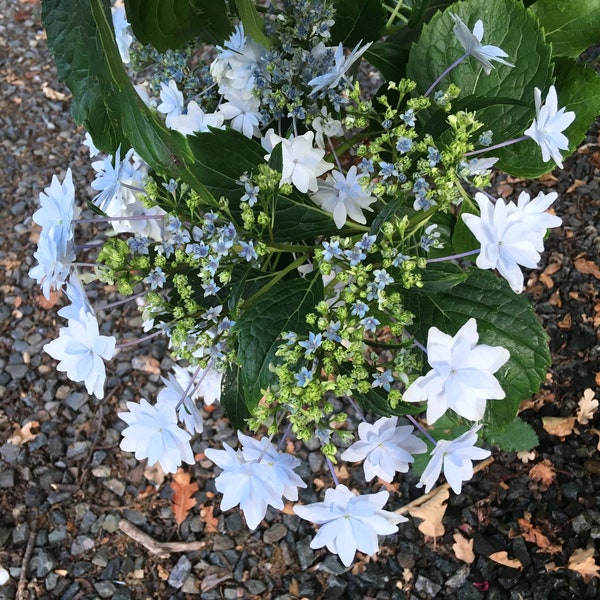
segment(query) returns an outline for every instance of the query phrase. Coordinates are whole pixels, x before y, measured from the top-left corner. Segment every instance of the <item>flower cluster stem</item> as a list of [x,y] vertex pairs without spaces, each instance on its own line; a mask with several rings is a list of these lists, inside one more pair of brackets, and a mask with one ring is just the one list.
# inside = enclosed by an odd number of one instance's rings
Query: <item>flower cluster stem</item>
[[444,77],[462,62],[467,58],[468,54],[469,53],[465,53],[461,56],[444,70],[436,79],[430,86],[423,95],[426,97],[431,93]]

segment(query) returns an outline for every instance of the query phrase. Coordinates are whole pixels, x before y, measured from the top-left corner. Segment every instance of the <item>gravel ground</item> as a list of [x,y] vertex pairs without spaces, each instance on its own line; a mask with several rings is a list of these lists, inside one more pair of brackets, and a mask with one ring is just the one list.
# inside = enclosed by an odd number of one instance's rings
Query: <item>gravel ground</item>
[[[547,434],[541,426],[542,416],[573,417],[584,388],[596,389],[600,370],[598,289],[600,245],[598,132],[594,127],[580,152],[566,162],[566,172],[533,183],[499,177],[495,184],[503,195],[552,187],[561,195],[559,211],[566,225],[548,239],[548,251],[539,270],[530,274],[528,288],[550,336],[554,362],[545,387],[522,412],[540,435],[540,448],[527,465],[512,454],[501,455],[447,504],[444,536],[424,539],[414,520],[401,526],[399,535],[387,537],[377,558],[360,560],[347,570],[334,555],[309,549],[313,528],[293,515],[269,512],[258,530],[249,533],[237,511],[219,512],[211,463],[201,457],[209,443],[237,442],[219,407],[205,417],[205,431],[193,447],[201,459],[189,472],[201,488],[195,495],[197,506],[178,529],[171,513],[169,484],[117,449],[123,424],[115,416],[126,401],[156,394],[160,371],[170,367],[164,342],[148,343],[110,365],[107,397],[99,403],[56,371],[53,360],[41,351],[44,343],[56,337],[60,321],[28,276],[38,235],[30,217],[38,205],[38,195],[56,173],[61,179],[70,165],[77,190],[86,190],[90,161],[69,114],[68,92],[56,79],[39,20],[39,4],[36,0],[0,1],[0,211],[0,398],[0,565],[9,570],[12,579],[0,591],[0,598],[122,599],[169,598],[347,598],[482,599],[597,598],[599,578],[567,568],[575,552],[587,548],[593,555],[600,537],[600,467],[593,427],[599,428],[598,417],[561,438]],[[104,314],[102,330],[134,335],[141,321],[134,306]],[[303,462],[300,475],[329,481],[316,446],[293,448]],[[392,488],[391,506],[396,509],[419,495],[410,476]],[[473,541],[475,557],[471,564],[457,559],[451,547],[458,532]],[[365,485],[361,470],[350,470],[343,482],[358,489]],[[499,564],[489,556],[505,550],[516,568]],[[110,286],[97,291],[101,300],[117,298]],[[300,494],[303,502],[317,501],[319,492],[308,490]],[[535,479],[532,468],[539,465],[552,475]]]

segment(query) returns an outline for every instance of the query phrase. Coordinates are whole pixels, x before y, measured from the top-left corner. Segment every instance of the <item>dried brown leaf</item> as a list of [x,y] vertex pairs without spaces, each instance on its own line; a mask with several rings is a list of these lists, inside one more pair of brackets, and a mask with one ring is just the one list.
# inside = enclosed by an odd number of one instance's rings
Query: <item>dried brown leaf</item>
[[422,519],[422,523],[419,524],[418,529],[425,535],[435,538],[441,536],[446,532],[442,522],[447,506],[445,503],[449,497],[449,493],[448,489],[442,489],[429,500],[420,506],[410,509],[409,514],[416,518]]
[[499,564],[512,568],[521,570],[524,567],[519,559],[509,559],[506,551],[501,551],[493,553],[489,557],[490,559]]
[[39,421],[30,421],[21,427],[17,424],[13,425],[13,434],[7,441],[12,444],[18,446],[33,440],[37,436],[37,432],[33,434],[32,429],[39,426]]
[[472,564],[475,559],[473,548],[474,540],[465,538],[461,533],[456,533],[453,535],[455,542],[452,547],[454,553],[456,558],[463,561],[468,564]]
[[196,505],[196,500],[193,496],[199,489],[198,483],[190,483],[190,474],[179,468],[173,476],[173,481],[169,484],[173,491],[172,503],[171,508],[173,512],[176,524],[181,525],[188,515],[190,510]]
[[577,422],[583,425],[587,425],[593,417],[600,403],[595,398],[595,392],[590,388],[587,389],[583,391],[583,395],[578,403],[579,408],[577,412]]
[[564,418],[560,417],[542,417],[542,424],[545,431],[551,435],[562,437],[572,434],[573,429],[576,421],[576,417],[568,417]]
[[578,258],[574,261],[574,266],[577,271],[584,274],[589,274],[593,276],[597,279],[600,279],[600,267],[593,261],[587,260],[582,257]]
[[582,576],[586,584],[590,582],[593,577],[600,577],[600,566],[597,565],[594,559],[594,548],[589,548],[587,549],[577,549],[569,559],[567,569],[579,572]]
[[532,467],[529,472],[529,476],[531,480],[536,481],[547,487],[554,481],[556,475],[553,464],[547,459],[545,459]]
[[204,530],[207,533],[218,533],[219,530],[218,525],[218,519],[214,515],[214,507],[211,505],[201,507],[200,514],[201,519],[205,525]]
[[592,428],[591,431],[594,434],[598,436],[599,436],[599,438],[597,446],[597,449],[600,453],[600,430],[598,429]]
[[552,554],[561,552],[562,548],[558,545],[552,543],[547,536],[544,535],[540,529],[536,527],[526,518],[520,518],[518,521],[519,526],[523,534],[523,538],[527,541],[535,544],[543,552]]

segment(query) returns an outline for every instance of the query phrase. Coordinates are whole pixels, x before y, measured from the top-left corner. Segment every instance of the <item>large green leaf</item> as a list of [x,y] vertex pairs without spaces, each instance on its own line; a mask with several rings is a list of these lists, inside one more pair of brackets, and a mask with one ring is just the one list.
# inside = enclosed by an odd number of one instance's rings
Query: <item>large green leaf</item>
[[[89,0],[42,0],[42,21],[47,34],[48,44],[53,55],[59,77],[69,88],[73,96],[71,111],[75,122],[83,125],[92,136],[95,144],[101,150],[113,153],[119,145],[130,147],[118,121],[114,121],[109,114],[108,105],[112,100],[106,89],[109,78],[101,45],[96,32],[96,26],[89,5]],[[103,10],[110,15],[110,1],[104,0],[101,5]]]
[[585,50],[591,46],[600,42],[600,0],[537,0],[529,9],[536,17],[545,31],[547,40],[552,43],[552,51],[555,56],[565,56],[576,58]]
[[309,327],[306,321],[306,315],[313,310],[317,303],[323,299],[322,277],[318,274],[311,279],[282,280],[254,301],[248,309],[239,316],[236,327],[238,334],[238,358],[241,368],[240,379],[242,388],[246,394],[245,402],[250,411],[258,403],[262,395],[261,390],[269,387],[273,381],[274,375],[270,368],[270,364],[276,364],[279,359],[274,355],[281,340],[281,332],[294,331],[301,336],[308,333]]
[[215,44],[222,43],[229,35],[232,30],[225,1],[221,0],[125,0],[126,13],[136,38],[145,44],[151,44],[160,52],[183,47],[187,42],[196,37],[200,37],[203,41]]
[[263,19],[257,10],[256,5],[254,0],[235,0],[235,4],[241,21],[244,26],[245,31],[252,39],[266,47],[270,46],[271,42],[268,37],[264,34],[263,27]]
[[491,428],[487,427],[484,431],[485,440],[505,451],[514,452],[523,452],[528,451],[536,447],[540,443],[537,435],[531,426],[520,418],[516,417],[504,426],[496,428]]
[[[600,78],[594,70],[569,58],[559,58],[555,62],[556,86],[559,106],[575,112],[576,116],[575,120],[563,133],[569,138],[569,150],[562,154],[567,156],[574,151],[584,138],[590,126],[600,111]],[[555,161],[543,162],[540,149],[531,139],[511,146],[505,147],[493,153],[500,158],[497,167],[516,176],[531,178],[537,177],[555,168]]]
[[382,0],[334,0],[334,6],[336,11],[335,22],[331,32],[331,39],[336,44],[341,42],[346,46],[353,46],[359,42],[369,42],[380,38],[386,25],[387,15]]
[[455,107],[464,110],[477,110],[477,118],[495,133],[494,143],[520,136],[535,116],[534,99],[534,87],[545,89],[552,81],[551,49],[535,19],[518,0],[467,0],[455,4],[448,10],[433,17],[423,29],[420,39],[411,49],[407,71],[409,77],[417,81],[419,91],[424,92],[433,81],[452,63],[464,53],[464,49],[453,33],[454,22],[449,12],[456,14],[472,29],[479,18],[484,24],[483,44],[498,46],[508,54],[508,61],[516,66],[512,68],[498,63],[487,76],[481,64],[472,57],[468,57],[447,75],[437,87],[444,90],[450,83],[456,84],[461,90],[460,102],[455,102]]
[[240,376],[241,370],[239,365],[230,365],[223,376],[222,387],[220,402],[228,418],[235,429],[242,430],[246,428],[245,421],[252,416],[246,404],[244,391],[241,385],[241,380]]
[[516,295],[505,281],[490,271],[472,269],[467,280],[445,291],[427,296],[405,292],[405,307],[418,317],[410,329],[417,339],[425,342],[430,327],[434,326],[452,336],[471,316],[477,320],[480,343],[504,347],[510,352],[510,359],[496,375],[506,394],[506,398],[502,400],[490,400],[487,405],[486,419],[492,427],[499,427],[513,420],[522,401],[537,392],[551,362],[545,331],[538,320],[528,299],[522,295]]

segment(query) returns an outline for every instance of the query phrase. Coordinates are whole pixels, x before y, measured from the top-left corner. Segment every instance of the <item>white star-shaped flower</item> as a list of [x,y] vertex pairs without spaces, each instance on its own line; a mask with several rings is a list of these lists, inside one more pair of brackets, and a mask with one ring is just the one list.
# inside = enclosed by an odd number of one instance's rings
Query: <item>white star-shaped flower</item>
[[488,399],[504,399],[505,393],[493,374],[510,359],[510,355],[506,348],[477,344],[479,338],[475,319],[470,318],[458,331],[454,337],[444,333],[435,327],[429,328],[427,347],[427,359],[432,369],[424,376],[419,377],[404,393],[403,399],[408,402],[427,401],[427,421],[431,425],[450,408],[465,418],[474,421],[480,421],[483,417]]
[[520,293],[523,287],[523,276],[519,265],[535,269],[540,259],[540,252],[543,248],[543,238],[547,227],[557,227],[560,223],[560,218],[544,213],[557,194],[540,195],[531,202],[528,195],[521,195],[517,206],[512,202],[506,204],[502,198],[493,203],[485,194],[478,192],[475,197],[480,209],[480,216],[463,212],[462,219],[482,246],[476,260],[477,266],[482,269],[496,269],[509,283],[514,291]]
[[209,132],[209,127],[218,128],[222,128],[224,119],[224,115],[219,113],[205,113],[196,101],[190,101],[187,107],[187,113],[177,116],[171,118],[169,127],[179,132],[184,135],[191,135],[198,132]]
[[381,491],[375,494],[356,495],[344,485],[337,485],[336,488],[331,488],[326,491],[324,501],[302,506],[297,504],[293,509],[296,514],[306,520],[322,525],[310,545],[314,550],[326,546],[330,552],[338,555],[345,566],[350,566],[357,550],[368,555],[374,555],[379,549],[378,535],[389,535],[397,532],[397,523],[406,522],[406,518],[389,511],[382,510],[389,497],[388,491]]
[[217,113],[222,115],[224,119],[230,121],[229,125],[233,129],[244,134],[246,137],[251,138],[258,132],[258,128],[260,121],[260,105],[259,100],[253,97],[249,99],[235,99],[220,105]]
[[463,482],[471,479],[473,475],[473,460],[481,460],[490,456],[492,452],[475,446],[478,439],[477,432],[482,425],[474,425],[471,429],[454,440],[439,440],[431,454],[431,458],[421,477],[417,487],[425,486],[425,493],[429,492],[436,483],[442,469],[446,479],[455,493],[460,494]]
[[534,140],[541,147],[543,160],[547,162],[552,158],[560,168],[563,168],[562,159],[559,150],[568,150],[569,140],[562,132],[574,121],[576,114],[572,111],[565,112],[565,108],[558,109],[556,87],[550,86],[545,102],[542,106],[541,92],[538,88],[534,88],[534,95],[536,111],[536,117],[531,125],[523,134]]
[[481,45],[481,41],[483,37],[484,29],[483,23],[480,19],[476,22],[472,33],[463,21],[457,15],[450,13],[455,23],[453,31],[459,41],[465,50],[466,54],[471,56],[477,60],[483,67],[486,74],[490,73],[493,67],[490,61],[495,61],[510,67],[515,67],[503,59],[508,56],[501,48],[490,45]]
[[[360,48],[360,41],[349,54],[345,57],[343,45],[341,42],[336,49],[334,58],[335,64],[331,70],[310,80],[307,85],[314,87],[311,91],[311,95],[316,94],[323,90],[337,87],[341,81],[345,79],[348,71],[362,56],[371,46],[371,41]],[[326,49],[319,44],[312,52],[321,52]]]
[[[318,189],[317,177],[332,169],[333,165],[323,160],[326,151],[313,147],[314,132],[307,132],[302,135],[288,139],[278,136],[271,128],[262,140],[263,145],[270,153],[280,142],[282,146],[282,155],[283,165],[280,185],[288,183],[293,185],[301,192],[306,194],[309,190],[315,193]],[[264,159],[268,161],[271,155],[267,154]]]
[[75,382],[84,382],[88,393],[93,394],[101,400],[104,396],[104,385],[106,374],[103,360],[109,360],[114,356],[116,341],[114,337],[100,335],[96,317],[88,312],[81,310],[78,320],[72,319],[68,321],[68,327],[60,329],[58,338],[45,345],[44,350],[51,356],[60,361],[57,367],[58,371],[66,373],[68,378]]
[[35,266],[31,268],[28,274],[40,284],[44,297],[49,301],[51,289],[57,290],[62,288],[68,278],[71,268],[71,264],[75,257],[72,243],[67,243],[62,227],[53,226],[42,229],[36,251],[33,255],[37,262]]
[[408,472],[410,462],[414,462],[413,454],[423,453],[427,451],[427,446],[425,442],[413,435],[414,428],[410,426],[397,426],[398,417],[382,417],[373,424],[363,422],[359,424],[358,433],[360,439],[347,448],[340,456],[342,460],[355,462],[364,460],[363,466],[366,480],[370,481],[376,476],[387,482],[392,482],[396,472]]
[[335,169],[319,186],[317,191],[311,195],[311,199],[326,211],[332,214],[336,226],[340,229],[344,226],[348,217],[359,223],[366,224],[366,219],[362,210],[372,210],[367,207],[378,200],[370,192],[361,185],[361,179],[368,178],[367,174],[357,175],[357,168],[354,164],[348,171],[347,176]]
[[177,413],[179,419],[184,425],[184,426],[191,434],[203,432],[203,422],[202,415],[196,404],[195,399],[192,395],[193,389],[193,385],[188,390],[188,386],[183,387],[176,375],[169,374],[167,378],[161,377],[165,387],[161,389],[157,397],[157,404],[166,403],[175,407],[179,406]]
[[137,460],[147,458],[149,467],[158,462],[166,473],[176,472],[182,461],[188,464],[194,464],[194,457],[190,442],[191,437],[189,433],[180,428],[177,423],[177,416],[173,405],[169,403],[159,403],[153,406],[145,399],[141,398],[140,403],[127,402],[128,412],[122,412],[117,415],[129,425],[122,431],[123,438],[120,444],[121,449],[128,452],[134,452]]
[[182,93],[178,90],[176,82],[174,80],[170,80],[166,85],[163,81],[161,85],[160,98],[162,102],[157,107],[158,111],[166,115],[166,120],[165,120],[167,127],[172,128],[172,119],[181,115],[184,109],[184,98]]

